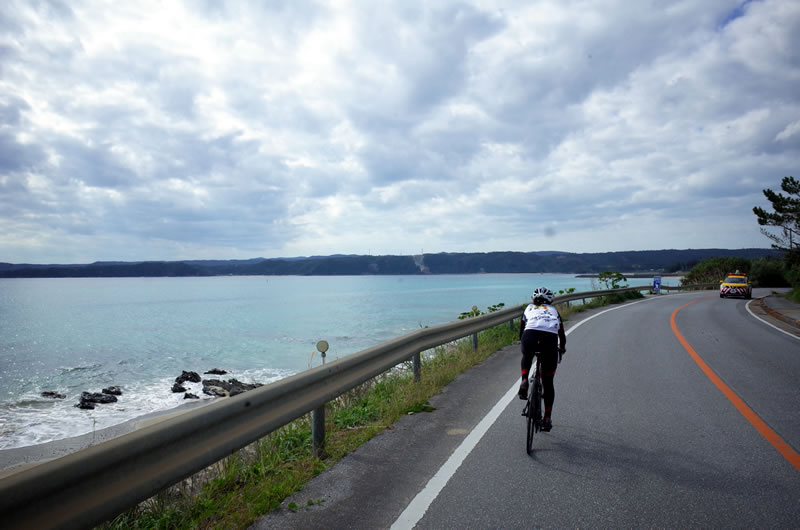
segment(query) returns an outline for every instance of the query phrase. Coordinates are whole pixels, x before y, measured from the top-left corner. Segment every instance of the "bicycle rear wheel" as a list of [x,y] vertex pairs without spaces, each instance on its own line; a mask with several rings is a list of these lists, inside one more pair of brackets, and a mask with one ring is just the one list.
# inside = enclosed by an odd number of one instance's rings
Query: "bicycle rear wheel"
[[527,408],[527,425],[526,448],[526,452],[529,456],[532,451],[532,447],[533,437],[535,433],[535,417],[533,409],[533,405],[532,401],[529,396],[529,400]]

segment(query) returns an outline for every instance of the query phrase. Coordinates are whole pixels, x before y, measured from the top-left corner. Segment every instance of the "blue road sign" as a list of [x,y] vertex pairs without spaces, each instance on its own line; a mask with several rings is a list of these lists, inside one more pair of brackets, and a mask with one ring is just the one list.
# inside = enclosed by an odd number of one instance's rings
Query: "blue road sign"
[[655,295],[660,293],[661,281],[661,277],[659,276],[654,276],[653,281],[653,286],[652,291]]

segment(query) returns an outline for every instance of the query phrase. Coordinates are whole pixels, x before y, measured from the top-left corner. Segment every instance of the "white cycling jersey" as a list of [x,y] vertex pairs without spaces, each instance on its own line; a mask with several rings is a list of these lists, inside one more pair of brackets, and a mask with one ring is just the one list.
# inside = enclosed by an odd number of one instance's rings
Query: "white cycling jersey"
[[523,316],[523,320],[525,325],[524,330],[535,330],[548,332],[558,334],[561,322],[558,312],[553,306],[547,305],[539,305],[529,304],[525,310]]

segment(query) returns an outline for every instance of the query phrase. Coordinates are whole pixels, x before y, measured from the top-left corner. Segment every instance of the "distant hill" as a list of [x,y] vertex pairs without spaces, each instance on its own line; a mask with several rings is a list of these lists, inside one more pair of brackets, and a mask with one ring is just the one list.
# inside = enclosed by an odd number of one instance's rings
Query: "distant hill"
[[610,252],[604,253],[573,253],[553,251],[531,252],[443,253],[410,256],[390,256],[340,255],[285,258],[256,258],[244,260],[206,260],[127,262],[98,262],[80,265],[45,265],[0,263],[0,277],[160,277],[238,275],[365,275],[511,273],[556,273],[589,274],[605,271],[617,271],[627,273],[669,273],[689,269],[704,258],[729,256],[756,259],[764,257],[780,258],[781,252],[770,249],[700,249]]

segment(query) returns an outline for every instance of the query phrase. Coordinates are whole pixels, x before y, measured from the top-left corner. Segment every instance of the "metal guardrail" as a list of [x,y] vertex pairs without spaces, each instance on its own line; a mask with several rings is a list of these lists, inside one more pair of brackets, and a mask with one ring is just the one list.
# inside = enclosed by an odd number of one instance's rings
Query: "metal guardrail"
[[[606,296],[610,293],[620,292],[652,291],[651,285],[643,285],[616,289],[612,291],[608,290],[601,290],[585,292],[578,292],[556,297],[555,304],[568,303],[577,300],[584,300],[594,298]],[[666,291],[672,291],[691,290],[706,289],[718,287],[718,284],[712,283],[706,283],[704,284],[696,284],[685,286],[669,286],[661,285],[659,290]]]
[[[519,305],[477,317],[425,328],[265,386],[228,398],[58,459],[18,472],[0,480],[0,520],[5,528],[86,528],[105,521],[174,484],[209,466],[366,381],[414,357],[416,370],[420,352],[469,336],[520,317],[525,305]],[[599,297],[614,292],[650,290],[649,285],[622,289],[574,293],[556,298],[556,303]],[[668,290],[685,289],[690,287],[670,288],[661,287]]]

